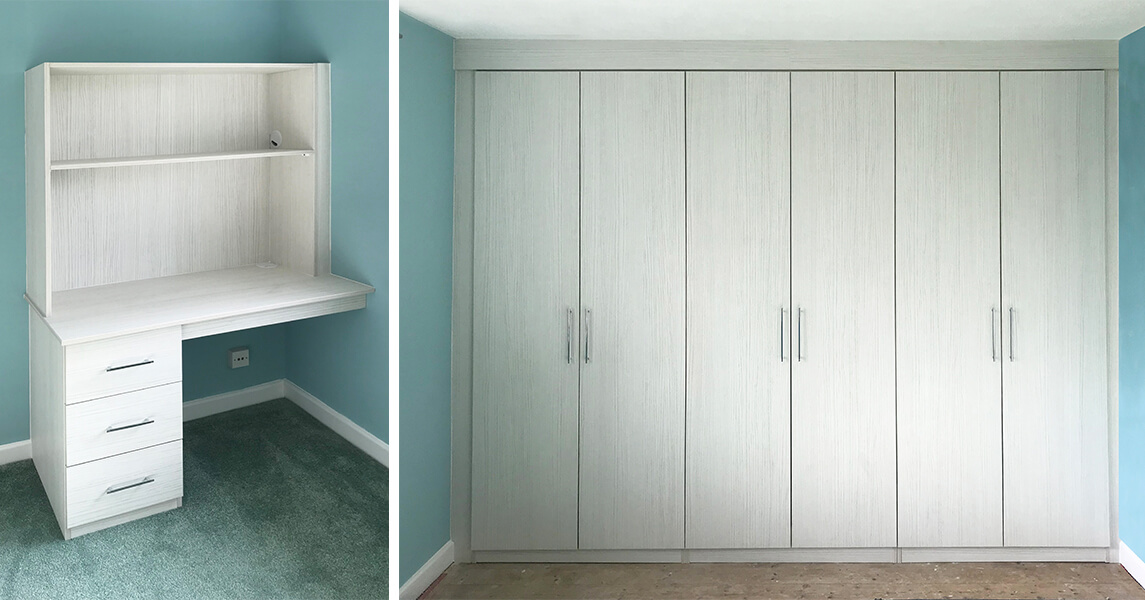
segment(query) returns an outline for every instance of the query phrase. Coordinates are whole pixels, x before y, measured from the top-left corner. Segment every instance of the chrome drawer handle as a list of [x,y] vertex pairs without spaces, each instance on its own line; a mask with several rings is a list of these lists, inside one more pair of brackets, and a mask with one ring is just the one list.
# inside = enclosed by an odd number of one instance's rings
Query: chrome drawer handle
[[107,367],[105,371],[110,372],[131,368],[153,364],[155,360],[147,360],[131,364],[113,367]]
[[138,482],[119,487],[110,487],[106,492],[107,494],[111,494],[120,492],[154,482],[155,480],[150,476],[149,476]]
[[152,424],[155,422],[153,419],[148,418],[141,422],[122,426],[114,427],[110,427],[105,431],[108,433],[116,432]]

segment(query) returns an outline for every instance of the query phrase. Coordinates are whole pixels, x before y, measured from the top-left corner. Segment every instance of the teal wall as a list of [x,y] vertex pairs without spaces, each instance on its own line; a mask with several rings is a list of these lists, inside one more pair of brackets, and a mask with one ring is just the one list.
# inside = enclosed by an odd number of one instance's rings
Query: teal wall
[[[312,4],[266,1],[74,1],[0,1],[0,445],[28,438],[27,308],[22,296],[25,285],[25,246],[23,126],[23,71],[46,61],[201,62],[274,62],[294,60],[321,61],[324,46],[344,48],[352,42],[362,45],[362,52],[371,52],[386,39],[385,2],[371,3],[380,20],[357,22],[370,11],[358,3],[323,2],[326,23],[342,17],[354,36],[309,22]],[[287,326],[279,325],[184,342],[184,393],[187,400],[288,377]],[[352,132],[338,136],[338,120],[359,122],[356,127],[372,134],[385,131],[386,109],[384,92],[379,107],[350,116],[362,103],[347,105],[342,99],[376,91],[378,79],[385,80],[385,54],[372,65],[356,59],[333,64],[335,111],[348,111],[335,119],[334,158],[335,268],[383,288],[370,302],[384,301],[385,257],[380,258],[381,273],[348,269],[345,246],[339,256],[338,236],[344,233],[345,205],[355,206],[354,185],[345,182],[356,176],[336,161],[360,163],[363,159],[349,155],[358,151]],[[385,434],[385,422],[369,422],[371,412],[386,412],[384,396],[369,409],[339,404],[316,389],[311,391],[377,435]],[[227,349],[243,345],[251,347],[252,365],[246,369],[230,370],[227,365]],[[368,183],[386,188],[384,141],[382,155],[370,157],[376,174]],[[362,261],[374,260],[369,246],[351,246]],[[383,354],[381,369],[362,367],[377,356],[353,363],[358,371],[385,371]],[[367,405],[367,396],[350,400]]]
[[290,39],[283,60],[295,62],[330,62],[332,83],[332,268],[335,273],[373,285],[378,291],[367,299],[367,309],[288,324],[286,331],[286,370],[291,380],[382,440],[388,440],[388,38],[388,11],[386,2],[344,2],[334,11],[328,1],[285,2],[283,39]]
[[452,66],[453,39],[403,14],[400,18],[400,167],[400,282],[400,388],[401,463],[399,580],[404,582],[450,539],[450,387],[454,78]]
[[1142,259],[1145,255],[1145,28],[1122,39],[1119,45],[1119,270],[1120,344],[1119,357],[1119,534],[1121,539],[1141,557],[1145,551],[1145,263]]

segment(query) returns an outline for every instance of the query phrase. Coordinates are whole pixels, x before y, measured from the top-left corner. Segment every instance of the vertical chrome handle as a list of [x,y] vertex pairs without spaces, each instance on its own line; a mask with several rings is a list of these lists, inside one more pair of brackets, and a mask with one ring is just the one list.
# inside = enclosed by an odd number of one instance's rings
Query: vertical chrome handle
[[785,362],[786,358],[785,351],[785,335],[786,309],[781,307],[780,323],[779,330],[780,358],[781,362]]
[[801,307],[797,309],[797,361],[804,361],[804,349],[802,331],[804,316],[804,311]]
[[991,347],[992,361],[996,362],[998,358],[997,353],[996,334],[995,325],[997,309],[992,306],[990,315],[991,343]]
[[573,362],[574,347],[573,338],[573,328],[574,314],[573,309],[569,308],[567,311],[566,320],[566,341],[567,363],[570,364]]
[[1014,309],[1011,305],[1009,309],[1009,340],[1010,344],[1009,353],[1009,359],[1012,363],[1014,359]]
[[585,309],[585,317],[584,334],[585,338],[584,361],[587,364],[591,362],[591,309]]

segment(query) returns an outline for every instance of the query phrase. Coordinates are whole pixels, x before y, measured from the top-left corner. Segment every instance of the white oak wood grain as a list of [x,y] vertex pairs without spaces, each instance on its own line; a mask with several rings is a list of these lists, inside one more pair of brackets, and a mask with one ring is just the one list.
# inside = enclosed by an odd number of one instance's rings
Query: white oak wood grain
[[306,68],[291,70],[267,75],[269,120],[271,129],[279,131],[282,135],[282,147],[316,148],[316,104],[317,100],[316,65],[307,65]]
[[61,530],[65,530],[67,523],[66,517],[67,497],[65,465],[66,461],[64,365],[64,349],[33,306],[29,306],[30,412],[30,433],[33,461],[46,494]]
[[1024,41],[676,41],[652,40],[478,40],[456,40],[454,47],[454,68],[458,70],[623,70],[679,69],[686,70],[877,70],[1111,69],[1117,68],[1118,50],[1116,40]]
[[1106,122],[1105,144],[1106,190],[1106,221],[1105,242],[1107,300],[1106,310],[1107,328],[1107,375],[1109,416],[1110,536],[1111,561],[1116,562],[1120,549],[1119,520],[1119,292],[1119,91],[1117,70],[1107,70],[1105,74]]
[[477,73],[475,84],[475,117],[474,212],[472,548],[484,550],[555,550],[577,548],[578,360],[575,317],[579,314],[578,115],[579,74],[573,73]]
[[50,153],[50,108],[48,104],[51,85],[47,67],[42,65],[25,72],[25,182],[26,204],[26,294],[32,304],[44,315],[51,315],[51,292],[52,232],[50,226],[52,219],[50,173],[48,169]]
[[66,541],[91,533],[178,508],[182,507],[182,497],[173,499],[139,509],[129,511],[64,530],[62,535]]
[[[147,74],[63,75],[53,74],[52,79],[51,110],[52,160],[66,160],[269,149],[271,128],[268,93],[268,76],[257,74]],[[310,143],[304,143],[293,147],[310,148]]]
[[183,75],[212,74],[269,74],[308,68],[312,65],[305,63],[112,63],[90,62],[52,62],[43,64],[50,66],[53,74],[64,75],[176,74]]
[[182,380],[182,343],[180,327],[169,327],[151,331],[80,344],[72,344],[65,348],[65,369],[66,403],[71,404]]
[[794,364],[792,379],[792,543],[794,547],[892,547],[896,545],[896,502],[894,309],[894,73],[799,73],[792,73],[792,305],[795,312],[804,311],[802,327],[796,326],[796,346],[801,338],[804,356]]
[[[285,242],[271,243],[271,225],[282,213],[275,197],[272,211],[271,190],[278,191],[282,178],[271,179],[272,164],[305,164],[312,158],[297,156],[281,158],[66,171],[52,173],[53,217],[53,290],[57,292],[122,282],[244,266],[272,260],[271,249]],[[307,237],[290,242],[309,247]],[[275,228],[275,237],[289,233]]]
[[[305,319],[365,308],[367,292],[359,288],[360,292],[351,294],[318,299],[310,299],[301,303],[275,308],[258,308],[245,312],[235,313],[207,320],[184,324],[181,331],[184,340]],[[371,290],[368,286],[362,286]]]
[[1006,546],[1107,546],[1109,542],[1109,479],[1105,239],[1105,83],[1102,71],[1003,73],[1001,78],[1003,299],[1008,317],[1003,331],[1007,356],[1003,371],[1003,431],[1005,538]]
[[315,160],[315,195],[314,199],[315,213],[314,225],[315,231],[313,274],[317,276],[331,273],[331,254],[332,250],[331,225],[331,161],[332,152],[331,133],[332,123],[330,77],[330,63],[317,63],[315,67],[314,79],[315,91],[315,140],[313,146],[317,152]]
[[181,382],[177,382],[66,406],[67,465],[71,466],[180,439],[182,435],[183,411]]
[[[67,516],[68,528],[73,528],[183,496],[183,483],[182,440],[156,446],[67,468],[67,487],[68,493]],[[115,490],[149,480],[148,483],[120,491]]]
[[898,545],[904,547],[986,547],[1002,545],[1002,491],[1000,298],[999,79],[998,72],[905,72],[896,74],[896,336],[898,415]]
[[63,170],[168,164],[196,162],[209,162],[225,160],[240,160],[254,158],[263,158],[285,156],[307,155],[315,151],[305,148],[294,149],[278,148],[276,149],[267,149],[168,155],[110,158],[82,159],[52,161],[51,166],[52,171]]
[[[152,279],[57,293],[57,312],[47,322],[65,345],[79,343],[173,326],[182,326],[185,330],[198,325],[284,309],[316,305],[334,300],[361,297],[374,292],[374,287],[333,275],[313,277],[278,268],[266,269],[254,266]],[[240,324],[233,329],[253,326]]]
[[790,94],[788,73],[733,73],[695,72],[686,74],[687,112],[687,398],[686,547],[691,548],[769,548],[790,546],[790,321],[789,317],[790,281]]
[[580,549],[681,548],[684,543],[684,455],[685,297],[684,74],[679,72],[587,72],[581,74],[581,292],[582,314],[592,311],[584,325],[592,359],[581,367]]
[[468,71],[455,72],[454,161],[454,183],[452,263],[451,344],[451,431],[450,537],[454,545],[454,560],[460,563],[472,562],[471,539],[472,457],[473,277],[473,252],[474,246],[473,199],[475,73]]
[[291,159],[273,161],[269,166],[269,199],[267,204],[269,252],[271,261],[294,271],[307,274],[316,274],[317,210],[315,199],[317,157],[298,157]]

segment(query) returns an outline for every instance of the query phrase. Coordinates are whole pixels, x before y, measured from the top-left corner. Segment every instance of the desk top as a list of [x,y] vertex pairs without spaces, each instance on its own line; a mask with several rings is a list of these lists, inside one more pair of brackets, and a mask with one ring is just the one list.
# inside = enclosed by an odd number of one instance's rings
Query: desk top
[[294,272],[282,267],[267,268],[249,266],[237,268],[150,279],[57,292],[53,296],[52,316],[44,319],[64,346],[177,325],[182,325],[184,339],[311,317],[364,307],[366,295],[375,291],[373,287],[334,275],[311,276]]

